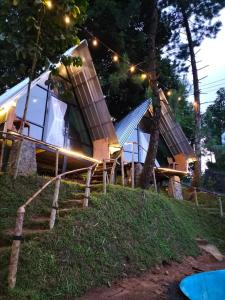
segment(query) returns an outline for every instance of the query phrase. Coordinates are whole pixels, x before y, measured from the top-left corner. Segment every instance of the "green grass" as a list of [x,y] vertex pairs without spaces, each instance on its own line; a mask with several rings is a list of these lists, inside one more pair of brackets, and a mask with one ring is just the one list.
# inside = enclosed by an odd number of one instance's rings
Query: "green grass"
[[[85,293],[91,287],[104,285],[118,278],[132,274],[139,274],[154,265],[166,261],[175,260],[180,261],[184,255],[198,255],[199,251],[195,241],[196,237],[205,238],[218,246],[221,250],[225,250],[225,241],[223,237],[225,230],[225,222],[221,219],[196,210],[194,205],[186,201],[180,202],[152,192],[145,192],[143,197],[143,191],[138,189],[133,190],[116,186],[110,186],[108,195],[94,194],[91,201],[91,206],[85,210],[75,210],[67,219],[61,219],[53,231],[36,240],[26,241],[22,247],[19,264],[16,289],[9,292],[6,287],[7,268],[9,253],[2,255],[0,262],[0,287],[3,291],[2,299],[28,299],[32,300],[53,299],[63,299],[67,296],[79,296]],[[0,231],[6,228],[7,224],[14,225],[16,208],[21,203],[44,182],[45,178],[38,178],[38,184],[35,178],[21,178],[13,185],[9,178],[2,176],[0,180],[0,218],[5,220],[1,223]],[[48,189],[29,211],[31,215],[36,211],[46,210],[52,199],[52,189]],[[72,183],[63,182],[59,199],[63,200],[69,198],[75,192],[79,192],[81,187]]]
[[[14,227],[15,221],[16,212],[20,205],[24,204],[28,199],[31,196],[40,188],[44,185],[49,178],[43,177],[38,176],[38,177],[35,176],[27,178],[25,177],[20,177],[17,181],[13,181],[10,177],[1,175],[0,178],[0,233],[1,235],[2,231],[8,228]],[[30,216],[48,212],[52,204],[54,189],[54,184],[52,184],[37,197],[32,203],[32,205],[27,207],[26,211],[25,226]],[[72,197],[74,192],[79,192],[84,190],[81,186],[72,182],[66,181],[68,182],[62,181],[60,189],[60,195],[61,199],[67,199]]]

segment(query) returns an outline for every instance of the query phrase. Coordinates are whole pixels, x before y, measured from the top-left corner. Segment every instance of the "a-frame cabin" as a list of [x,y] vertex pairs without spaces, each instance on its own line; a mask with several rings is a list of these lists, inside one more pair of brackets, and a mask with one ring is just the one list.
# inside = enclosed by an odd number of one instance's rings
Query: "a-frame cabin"
[[[47,82],[48,82],[50,71],[45,72],[32,82],[31,94],[29,101],[26,123],[23,134],[35,140],[36,144],[36,154],[39,169],[46,170],[54,168],[55,152],[60,150],[60,166],[61,170],[66,168],[71,169],[77,168],[109,157],[109,145],[118,143],[114,128],[92,60],[87,43],[84,39],[79,45],[68,50],[64,55],[73,56],[80,56],[83,63],[82,67],[79,67],[59,65],[59,76],[52,78],[56,84],[52,90]],[[11,132],[12,136],[6,137],[13,140],[13,132],[16,134],[19,129],[23,115],[28,82],[28,78],[4,93],[0,98],[0,118],[1,130],[5,132]],[[1,163],[7,163],[4,158]]]
[[[188,168],[188,163],[195,158],[194,152],[179,124],[174,119],[167,100],[162,90],[160,90],[161,106],[160,136],[159,147],[156,164],[156,167],[161,167],[166,168],[171,167],[179,171],[187,172]],[[146,100],[133,110],[119,122],[115,126],[117,135],[120,145],[124,150],[124,154],[126,162],[131,162],[133,158],[136,163],[144,163],[146,156],[150,139],[152,127],[151,125],[152,121],[152,110],[151,99]]]
[[[104,97],[86,41],[84,40],[79,45],[68,50],[64,55],[73,56],[80,56],[83,62],[82,67],[58,65],[59,69],[59,76],[53,78],[55,88],[50,88],[49,81],[50,71],[45,72],[32,82],[31,95],[29,101],[27,117],[23,135],[28,136],[35,145],[35,152],[37,163],[38,171],[50,173],[54,170],[56,152],[60,152],[59,167],[59,172],[74,169],[92,164],[109,158],[116,150],[124,148],[125,160],[128,164],[133,157],[135,162],[144,163],[151,133],[151,113],[152,109],[150,100],[145,101],[122,120],[114,126]],[[172,172],[186,174],[189,160],[194,158],[193,150],[189,144],[180,126],[174,120],[168,102],[161,90],[161,98],[162,116],[160,126],[160,145],[156,165],[159,170],[168,169]],[[27,89],[28,79],[26,79],[7,91],[0,98],[0,127],[2,139],[0,141],[5,147],[1,147],[1,170],[6,170],[8,165],[12,162],[9,155],[13,142],[17,139],[25,104],[25,100]],[[27,154],[30,151],[28,147]]]

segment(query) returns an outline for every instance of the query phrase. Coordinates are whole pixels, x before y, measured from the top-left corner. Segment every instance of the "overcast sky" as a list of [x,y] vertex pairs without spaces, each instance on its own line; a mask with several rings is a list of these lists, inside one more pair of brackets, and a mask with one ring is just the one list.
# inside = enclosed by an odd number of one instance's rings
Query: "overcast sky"
[[[198,65],[199,70],[203,66],[209,65],[208,67],[199,71],[199,79],[207,75],[209,76],[202,80],[200,87],[203,92],[208,94],[201,94],[201,103],[214,101],[216,97],[216,91],[220,88],[225,86],[225,8],[221,12],[219,19],[222,21],[223,25],[221,30],[217,35],[216,39],[208,39],[204,40],[197,55],[197,61],[202,61]],[[204,112],[207,107],[211,103],[207,103],[201,105],[201,111]],[[190,71],[188,78],[191,84],[192,82],[192,75]],[[190,96],[188,100],[193,101],[193,96]]]

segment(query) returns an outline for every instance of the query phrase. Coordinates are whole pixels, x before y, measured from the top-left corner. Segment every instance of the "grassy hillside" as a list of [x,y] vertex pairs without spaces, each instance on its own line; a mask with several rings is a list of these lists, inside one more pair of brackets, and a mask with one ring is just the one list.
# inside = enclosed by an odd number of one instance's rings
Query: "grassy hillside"
[[[219,246],[223,250],[225,246],[224,236],[225,228],[225,222],[221,219],[202,212],[197,212],[194,206],[186,201],[182,202],[176,201],[154,193],[115,186],[110,186],[108,195],[96,194],[92,196],[91,205],[88,209],[75,209],[66,219],[60,219],[54,230],[40,237],[25,242],[22,247],[19,265],[16,289],[8,294],[6,287],[7,267],[9,252],[2,253],[0,260],[0,289],[4,291],[0,299],[62,299],[66,296],[78,296],[84,293],[91,287],[106,284],[116,278],[141,272],[162,261],[179,260],[185,255],[198,255],[198,249],[194,239],[197,237],[205,238]],[[5,228],[14,226],[16,207],[44,182],[43,178],[26,178],[21,178],[14,184],[6,176],[0,176],[0,227],[1,235]],[[32,215],[37,211],[49,211],[53,191],[49,188],[27,212]],[[60,202],[71,197],[76,192],[80,192],[81,187],[72,183],[63,182],[60,196]]]

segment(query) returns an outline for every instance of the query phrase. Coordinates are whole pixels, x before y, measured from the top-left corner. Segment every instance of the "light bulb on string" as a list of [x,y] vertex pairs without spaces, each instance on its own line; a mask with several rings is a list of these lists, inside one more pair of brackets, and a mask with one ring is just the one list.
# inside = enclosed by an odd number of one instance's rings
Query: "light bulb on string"
[[98,45],[98,41],[95,37],[92,41],[92,45],[95,47],[99,46]]
[[44,3],[46,3],[46,7],[49,9],[52,9],[53,5],[52,6],[52,1],[49,0]]
[[135,66],[133,65],[129,67],[131,68],[129,69],[131,73],[134,73],[135,71]]
[[182,99],[183,98],[179,96],[178,99],[178,101],[181,101]]
[[119,58],[117,54],[114,54],[113,56],[113,60],[114,62],[118,62],[119,60]]
[[70,24],[70,18],[67,14],[64,18],[64,20],[67,25]]
[[171,96],[172,95],[172,91],[168,91],[167,94],[167,96]]
[[142,73],[141,75],[141,79],[144,80],[147,78],[147,74],[146,73]]

